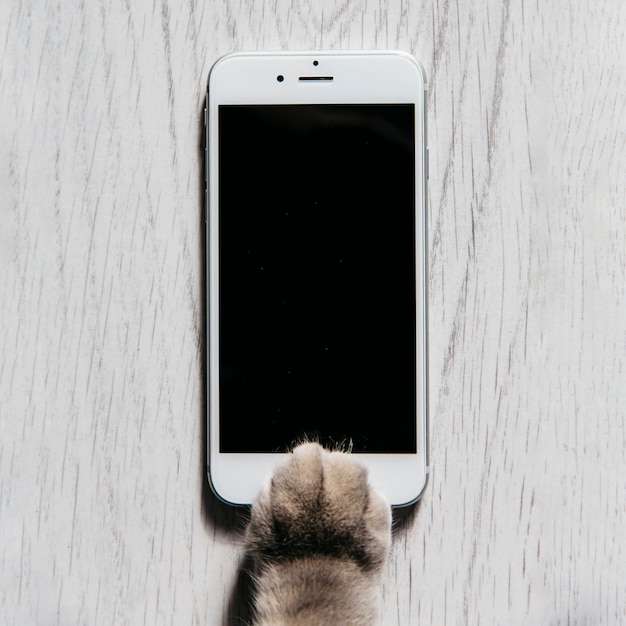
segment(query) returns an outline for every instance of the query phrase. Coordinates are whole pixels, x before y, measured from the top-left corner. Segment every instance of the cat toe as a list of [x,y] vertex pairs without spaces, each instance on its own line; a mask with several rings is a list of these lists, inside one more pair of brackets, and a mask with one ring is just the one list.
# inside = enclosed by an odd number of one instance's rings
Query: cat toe
[[368,482],[367,470],[350,455],[339,452],[325,452],[323,472],[324,478],[323,482],[324,500],[327,510],[337,524],[344,523],[351,525],[363,518],[363,514],[368,502],[369,487]]
[[391,508],[383,494],[373,488],[369,485],[367,470],[352,456],[337,452],[328,453],[325,469],[325,498],[329,512],[334,521],[336,528],[342,528],[352,537],[354,544],[363,547],[362,564],[375,567],[385,561],[391,545]]
[[309,515],[312,507],[319,501],[319,495],[323,487],[323,457],[325,453],[322,447],[316,443],[305,443],[296,448],[286,462],[277,468],[271,482],[271,495],[275,516],[287,520]]

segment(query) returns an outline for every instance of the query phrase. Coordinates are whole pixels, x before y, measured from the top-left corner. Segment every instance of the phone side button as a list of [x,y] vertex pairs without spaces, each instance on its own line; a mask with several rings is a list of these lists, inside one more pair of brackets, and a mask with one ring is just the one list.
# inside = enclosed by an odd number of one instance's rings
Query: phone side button
[[427,145],[426,152],[426,180],[429,180],[429,169],[430,171],[429,164],[429,148]]

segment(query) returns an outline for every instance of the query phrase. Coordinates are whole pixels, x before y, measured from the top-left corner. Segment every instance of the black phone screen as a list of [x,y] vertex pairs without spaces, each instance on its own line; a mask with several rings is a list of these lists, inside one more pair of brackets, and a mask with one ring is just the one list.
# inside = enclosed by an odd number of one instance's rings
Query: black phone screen
[[252,453],[283,451],[305,437],[330,445],[351,444],[355,452],[382,453],[416,453],[415,109],[413,104],[231,105],[219,106],[219,451]]

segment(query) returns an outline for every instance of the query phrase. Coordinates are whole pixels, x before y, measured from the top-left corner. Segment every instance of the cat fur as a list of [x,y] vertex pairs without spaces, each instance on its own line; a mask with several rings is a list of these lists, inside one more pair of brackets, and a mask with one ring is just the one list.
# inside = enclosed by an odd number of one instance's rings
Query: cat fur
[[245,540],[253,563],[255,626],[365,626],[378,623],[382,572],[387,561],[391,543],[391,509],[383,496],[369,486],[366,469],[352,456],[343,452],[326,450],[316,443],[305,443],[296,448],[284,463],[278,467],[252,508]]

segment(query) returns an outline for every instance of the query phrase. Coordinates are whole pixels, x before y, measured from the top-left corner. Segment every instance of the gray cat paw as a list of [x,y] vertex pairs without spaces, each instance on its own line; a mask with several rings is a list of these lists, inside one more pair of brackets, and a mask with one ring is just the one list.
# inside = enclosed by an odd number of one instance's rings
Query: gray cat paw
[[364,570],[371,571],[379,570],[387,559],[391,541],[391,510],[384,497],[369,486],[366,469],[351,455],[339,452],[329,452],[316,443],[306,443],[297,447],[284,463],[277,468],[271,480],[253,506],[247,533],[247,542],[252,555],[258,563],[297,559],[316,555],[352,559]]

